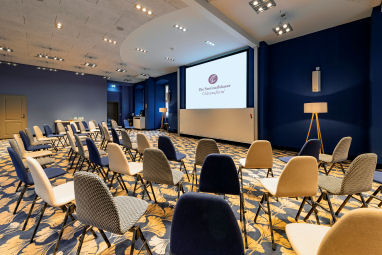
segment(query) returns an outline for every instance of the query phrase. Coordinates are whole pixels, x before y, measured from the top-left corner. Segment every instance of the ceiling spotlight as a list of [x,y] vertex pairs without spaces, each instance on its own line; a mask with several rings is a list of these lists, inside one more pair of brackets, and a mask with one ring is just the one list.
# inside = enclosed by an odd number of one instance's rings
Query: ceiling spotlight
[[147,13],[148,15],[152,15],[152,11],[150,9]]
[[276,4],[274,0],[253,0],[249,2],[249,4],[255,11],[258,14],[267,10],[275,6],[276,6]]
[[288,25],[287,24],[283,24],[283,28],[287,28]]
[[142,11],[145,12],[146,12],[146,8],[142,8]]
[[277,33],[281,35],[282,34],[284,33],[280,30],[280,31]]
[[136,4],[135,7],[138,11],[139,10],[148,15],[151,16],[153,12],[148,8],[144,6],[143,6],[140,4]]
[[117,42],[114,40],[113,43],[115,46]]
[[181,31],[186,32],[187,30],[185,27],[178,24],[174,24],[176,25],[173,25],[173,27],[179,29]]
[[135,5],[136,9],[140,10],[141,9],[141,5],[139,4],[137,4]]
[[180,26],[177,24],[175,24],[174,27],[177,28]]
[[2,46],[0,46],[0,51],[13,52],[14,50],[13,49]]
[[215,46],[215,43],[212,42],[207,40],[208,41],[205,41],[206,44],[210,46]]
[[174,62],[175,60],[176,59],[169,57],[164,58],[169,61],[170,61]]
[[64,61],[64,59],[56,56],[50,56],[46,54],[40,53],[35,56],[39,58],[44,58],[49,60]]
[[136,48],[136,52],[137,51],[144,53],[147,53],[147,50],[140,48]]
[[291,25],[289,24],[291,23],[285,22],[285,15],[284,13],[282,16],[282,20],[283,18],[284,20],[283,22],[279,22],[281,23],[272,30],[279,36],[290,32],[294,30],[293,29]]
[[123,73],[127,71],[124,69],[119,68],[115,70],[118,72],[122,72]]
[[105,37],[104,40],[106,42],[109,40]]
[[61,22],[57,22],[56,24],[56,28],[60,30],[61,29],[63,28],[63,24]]
[[110,39],[107,41],[110,43],[112,43],[112,40]]
[[117,41],[110,38],[104,37],[103,40],[104,41],[114,45],[118,44],[117,43]]
[[278,31],[281,29],[278,27],[276,27],[275,30]]
[[92,68],[95,68],[97,65],[93,63],[86,62],[84,65]]

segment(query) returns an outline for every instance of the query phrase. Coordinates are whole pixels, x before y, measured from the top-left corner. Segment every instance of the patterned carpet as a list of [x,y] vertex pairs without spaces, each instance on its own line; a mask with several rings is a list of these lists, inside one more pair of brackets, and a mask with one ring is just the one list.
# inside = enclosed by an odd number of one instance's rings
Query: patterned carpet
[[[64,216],[63,211],[47,207],[34,243],[30,244],[29,240],[32,234],[35,221],[40,210],[41,200],[36,205],[25,232],[21,229],[33,198],[33,189],[29,190],[20,205],[18,213],[14,216],[13,212],[19,193],[15,194],[16,186],[18,182],[17,176],[6,149],[8,142],[4,139],[0,144],[0,254],[52,254]],[[243,170],[244,189],[249,249],[246,250],[246,254],[294,254],[285,234],[285,224],[293,222],[301,200],[287,199],[271,200],[272,218],[275,230],[276,251],[272,251],[267,215],[260,214],[257,225],[253,220],[257,207],[257,203],[261,198],[263,189],[258,180],[266,175],[266,170]],[[151,201],[147,212],[141,219],[139,223],[145,235],[154,254],[169,254],[170,230],[171,222],[177,195],[175,188],[155,184],[154,187],[159,204],[155,204]],[[105,232],[113,246],[108,249],[100,234],[96,240],[90,233],[86,237],[81,252],[83,254],[129,254],[132,235],[129,231],[124,237]],[[65,229],[59,250],[59,254],[75,254],[78,246],[82,225],[77,221]],[[168,134],[179,151],[188,155],[185,161],[189,173],[191,173],[197,140],[186,137],[180,137],[174,134]],[[218,143],[221,153],[231,155],[237,165],[240,158],[245,157],[247,151],[247,147]],[[274,150],[274,170],[275,176],[279,176],[285,164],[278,159],[279,157],[294,154],[286,151]],[[61,147],[59,152],[55,154],[56,164],[66,170],[68,166],[67,156],[68,147],[64,149]],[[239,225],[239,198],[234,196],[225,197],[236,214]],[[157,131],[143,131],[151,140],[153,146],[157,147],[157,138],[161,133]],[[329,214],[322,210],[318,210],[321,224],[329,224]],[[72,179],[72,169],[66,175],[55,180],[54,184],[60,184]],[[350,209],[359,208],[359,203],[353,199],[340,214],[342,215]],[[334,197],[332,201],[335,209],[339,206],[345,197]],[[124,177],[130,192],[133,188],[134,179],[130,177]],[[185,188],[187,192],[192,188],[185,175]],[[331,174],[340,177],[344,175],[336,168]],[[118,195],[126,195],[119,186]],[[178,169],[179,164],[173,164],[174,169]],[[140,247],[141,241],[137,242],[136,248]],[[307,214],[303,212],[300,221]],[[374,201],[371,206],[377,206]],[[308,205],[304,209],[309,210]],[[376,183],[373,188],[377,187]]]

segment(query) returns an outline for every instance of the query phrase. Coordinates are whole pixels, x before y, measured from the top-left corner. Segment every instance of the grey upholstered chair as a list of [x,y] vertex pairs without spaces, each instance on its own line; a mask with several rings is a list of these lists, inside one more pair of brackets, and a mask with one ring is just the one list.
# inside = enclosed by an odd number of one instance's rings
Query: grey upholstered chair
[[[348,158],[348,153],[351,145],[352,139],[351,137],[343,137],[338,143],[333,151],[332,155],[324,154],[320,154],[319,157],[320,162],[319,165],[319,169],[321,165],[324,169],[326,175],[328,175],[332,169],[336,164],[339,164],[344,174],[346,172],[345,171],[343,167],[342,162],[347,160]],[[330,168],[327,171],[326,164],[331,164]]]
[[38,141],[33,135],[33,134],[29,128],[26,128],[24,129],[25,133],[26,133],[31,145],[33,146],[37,145],[50,144],[52,143],[49,141]]
[[[121,130],[121,133],[122,139],[120,140],[121,144],[125,150],[129,155],[133,162],[134,161],[135,161],[138,150],[137,146],[134,142],[133,144],[128,133],[126,130]],[[133,155],[133,150],[136,153],[134,154]]]
[[144,134],[140,133],[138,133],[137,136],[137,149],[139,156],[139,160],[142,160],[144,153],[145,149],[150,148],[151,148],[151,145],[147,138]]
[[68,143],[66,135],[66,129],[62,123],[60,122],[56,122],[57,133],[60,135],[65,135],[64,138],[65,144],[68,145]]
[[119,131],[123,130],[121,126],[119,126],[117,122],[113,119],[111,119],[110,122],[112,128],[114,128],[117,132],[121,132]]
[[106,185],[99,176],[88,172],[77,172],[74,176],[74,189],[76,205],[77,219],[84,225],[77,252],[79,255],[86,233],[94,227],[98,228],[108,247],[112,246],[103,230],[119,235],[123,235],[128,231],[133,232],[133,235],[130,254],[133,254],[136,240],[139,236],[147,250],[148,254],[152,254],[145,238],[139,226],[136,225],[138,221],[145,213],[148,206],[147,202],[134,197],[124,196],[113,197]]
[[[42,167],[46,166],[46,165],[55,163],[55,162],[54,158],[48,156],[52,154],[44,155],[40,156],[34,152],[28,156],[35,158]],[[23,163],[25,168],[29,168],[28,167],[26,163],[26,158],[24,158],[19,147],[14,139],[9,139],[9,143],[12,148],[18,155],[19,156]],[[47,152],[49,151],[45,151],[43,152]],[[17,188],[16,192],[18,190]],[[38,150],[37,152],[39,152]]]
[[19,149],[19,151],[21,154],[23,159],[26,159],[27,157],[31,157],[35,158],[42,157],[52,156],[52,152],[50,150],[36,151],[26,151],[25,148],[24,144],[19,134],[14,134],[13,137],[16,144]]
[[[184,193],[184,189],[182,183],[183,176],[183,172],[176,170],[171,169],[170,165],[165,154],[161,150],[154,148],[148,148],[144,150],[143,165],[143,179],[147,181],[147,183],[151,188],[154,197],[154,201],[157,203],[156,197],[153,189],[152,182],[160,184],[165,184],[175,186],[177,186],[178,190],[178,199],[181,191]],[[145,191],[150,198],[149,194],[145,186],[144,187]]]
[[[316,203],[306,217],[309,217],[315,207],[318,206],[323,207],[319,204],[322,199],[327,200],[333,222],[337,221],[335,215],[339,215],[340,212],[349,200],[351,198],[355,195],[359,196],[362,203],[362,207],[368,207],[363,197],[362,192],[369,192],[372,188],[373,178],[377,162],[377,155],[373,153],[366,153],[358,156],[354,159],[345,174],[344,178],[340,179],[332,176],[319,176],[318,183],[321,193]],[[329,195],[345,195],[347,196],[344,201],[338,209],[335,214],[331,203]]]
[[108,143],[113,142],[113,141],[112,137],[111,137],[109,132],[107,126],[103,125],[100,127],[102,127],[102,131],[104,131],[100,134],[104,135],[102,137],[103,139],[100,146],[101,149],[106,149],[106,148],[108,144]]
[[194,179],[195,181],[195,185],[197,188],[198,183],[197,170],[197,166],[202,166],[206,157],[210,154],[220,154],[220,153],[219,149],[215,140],[211,139],[200,139],[198,143],[196,148],[194,165],[192,173],[192,189],[193,191],[194,183]]

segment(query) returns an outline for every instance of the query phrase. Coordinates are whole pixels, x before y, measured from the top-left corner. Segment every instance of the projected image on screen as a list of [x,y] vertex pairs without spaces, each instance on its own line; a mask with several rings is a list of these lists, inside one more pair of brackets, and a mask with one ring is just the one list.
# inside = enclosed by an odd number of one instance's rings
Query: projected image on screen
[[186,67],[186,109],[210,109],[233,108],[246,108],[247,104],[247,51],[190,67]]

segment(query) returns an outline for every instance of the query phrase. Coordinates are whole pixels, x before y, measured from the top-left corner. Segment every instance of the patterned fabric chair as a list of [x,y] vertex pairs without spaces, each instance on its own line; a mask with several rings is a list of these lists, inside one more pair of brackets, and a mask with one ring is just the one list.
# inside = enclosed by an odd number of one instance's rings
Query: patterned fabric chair
[[[149,148],[144,150],[143,165],[143,179],[147,181],[147,183],[151,188],[153,195],[155,203],[157,203],[156,197],[153,189],[152,182],[160,184],[164,184],[169,185],[176,186],[178,190],[178,199],[181,191],[184,193],[184,189],[182,183],[183,176],[183,172],[176,170],[172,170],[167,159],[165,155],[161,150],[154,148]],[[148,191],[144,184],[144,189],[150,199]]]
[[370,209],[357,209],[347,213],[335,224],[331,227],[302,223],[294,223],[286,225],[286,233],[290,243],[295,252],[299,255],[309,255],[313,254],[322,255],[356,255],[363,254],[374,255],[381,254],[381,250],[380,246],[382,242],[382,214],[380,209]]
[[246,229],[245,206],[245,202],[241,188],[236,166],[235,165],[233,159],[228,155],[215,154],[211,154],[206,157],[201,170],[199,187],[198,191],[203,192],[214,193],[226,195],[235,195],[239,196],[240,202],[240,220],[242,223],[245,240],[245,247],[248,248],[247,235]]
[[150,148],[151,148],[151,145],[147,138],[144,134],[140,133],[138,133],[137,136],[137,149],[139,156],[139,160],[142,160],[144,153],[145,149]]
[[130,254],[133,254],[136,240],[139,236],[147,250],[148,254],[152,254],[145,238],[139,226],[136,226],[137,222],[145,213],[149,203],[134,197],[124,196],[113,197],[106,185],[97,175],[86,172],[79,172],[74,175],[74,184],[76,207],[76,214],[78,219],[84,226],[77,252],[79,255],[86,233],[94,227],[98,228],[108,247],[112,246],[103,230],[119,235],[123,235],[128,231],[132,231],[133,235]]
[[51,145],[47,144],[41,145],[34,145],[36,146],[31,145],[29,138],[27,136],[23,130],[19,131],[19,134],[23,144],[26,151],[32,151],[47,150],[51,148]]
[[192,189],[193,191],[194,183],[194,179],[195,181],[195,186],[199,185],[198,184],[197,170],[197,166],[202,166],[206,157],[210,154],[218,154],[220,153],[219,149],[215,140],[211,139],[202,139],[200,140],[199,140],[196,148],[194,165],[192,175]]
[[[373,177],[376,168],[377,160],[377,155],[373,153],[366,153],[358,156],[354,159],[345,174],[344,178],[340,179],[332,176],[319,176],[318,183],[321,193],[316,203],[306,217],[309,217],[313,209],[318,205],[322,208],[319,204],[322,199],[327,200],[330,213],[331,213],[333,222],[337,221],[335,215],[339,215],[340,212],[349,200],[351,198],[355,195],[359,196],[362,203],[362,207],[368,207],[363,197],[362,192],[367,192],[372,189]],[[338,209],[335,214],[330,200],[330,195],[345,195],[347,196],[344,201]]]
[[[170,248],[170,254],[192,255],[196,254],[201,255],[209,255],[213,254],[226,255],[244,255],[243,241],[240,230],[233,212],[228,203],[223,199],[214,195],[199,193],[188,193],[181,196],[176,205],[171,225]],[[214,217],[205,217],[210,215]]]
[[186,158],[186,155],[177,151],[174,145],[169,137],[165,136],[159,136],[158,141],[158,149],[162,150],[166,156],[169,161],[173,161],[181,163],[180,164],[180,169],[178,170],[182,171],[182,165],[186,175],[189,182],[190,180],[190,179],[185,165],[183,159]]
[[[135,161],[137,153],[137,145],[131,141],[130,137],[126,130],[122,130],[121,132],[122,138],[120,142],[121,142],[121,144],[125,150],[129,155],[132,161]],[[135,154],[133,154],[133,152],[134,150]]]
[[[298,156],[312,156],[319,160],[319,156],[321,149],[321,141],[318,139],[309,139],[309,140],[305,142],[305,143],[297,155]],[[280,157],[279,159],[284,162],[287,163],[288,163],[291,158],[293,158],[293,156],[286,156],[284,157]]]
[[266,178],[271,174],[273,178],[273,173],[272,169],[273,165],[273,160],[272,147],[270,142],[265,140],[257,140],[252,143],[247,153],[246,158],[242,158],[239,162],[240,164],[239,171],[241,182],[242,188],[243,186],[242,169],[268,169]]
[[[317,160],[311,156],[297,156],[290,160],[285,167],[280,177],[272,178],[264,178],[259,180],[265,189],[265,191],[259,204],[254,220],[255,224],[261,209],[268,214],[272,243],[272,249],[275,250],[275,246],[271,213],[270,204],[270,197],[282,198],[297,197],[304,197],[295,219],[297,221],[304,206],[307,200],[310,200],[312,204],[314,204],[313,197],[316,195],[318,186],[318,169]],[[267,209],[261,204],[265,201],[267,204]],[[320,223],[315,209],[317,223]]]
[[[352,139],[351,137],[343,137],[338,143],[335,148],[332,154],[333,155],[324,154],[320,154],[319,157],[320,162],[319,167],[319,169],[321,165],[324,169],[326,175],[328,175],[332,169],[336,164],[339,164],[344,174],[346,172],[345,171],[343,167],[342,162],[347,160],[348,156],[348,153],[351,145]],[[327,170],[326,166],[327,164],[331,164],[330,168]]]
[[379,202],[378,207],[381,207],[382,205],[382,198],[376,196],[382,191],[382,171],[378,170],[379,171],[375,171],[373,181],[381,185],[375,190],[375,192],[371,195],[370,196],[366,202],[368,205],[373,198],[374,198],[380,201],[380,204]]

